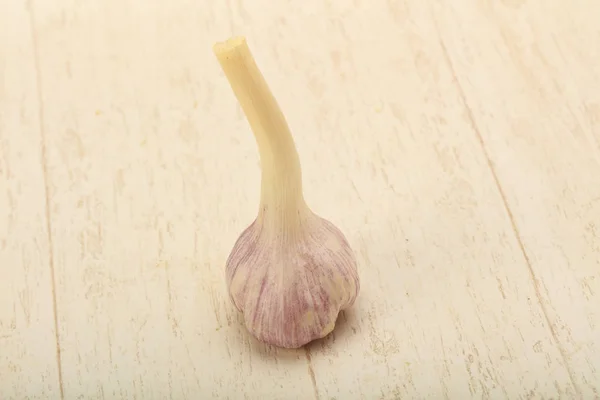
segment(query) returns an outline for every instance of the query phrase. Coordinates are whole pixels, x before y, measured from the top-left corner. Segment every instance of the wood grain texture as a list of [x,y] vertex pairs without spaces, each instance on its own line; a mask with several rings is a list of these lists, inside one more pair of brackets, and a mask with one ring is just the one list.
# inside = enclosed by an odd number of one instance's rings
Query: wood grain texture
[[[590,398],[600,398],[600,325],[600,232],[597,227],[600,221],[600,124],[598,109],[600,102],[600,29],[593,15],[600,15],[600,4],[593,3],[589,10],[575,8],[560,14],[551,11],[562,9],[559,2],[531,1],[515,9],[497,6],[483,1],[474,8],[458,3],[450,10],[438,10],[447,24],[443,34],[448,50],[448,61],[460,86],[499,186],[516,235],[553,337],[579,396]],[[573,32],[574,38],[565,40],[564,31]],[[470,38],[468,45],[460,47],[461,39]],[[456,21],[471,21],[457,29]],[[468,52],[474,55],[471,61],[464,55]],[[581,58],[576,65],[571,61]]]
[[24,2],[0,2],[0,398],[4,400],[21,399],[48,399],[60,397],[55,313],[53,309],[51,252],[43,166],[44,144],[40,129],[40,107],[36,75],[36,65],[28,12]]
[[[294,2],[236,1],[34,0],[29,11],[21,1],[5,2],[0,6],[0,262],[0,398],[95,399],[215,398],[230,399],[398,399],[403,398],[600,399],[600,50],[599,2],[587,1],[532,0],[392,1],[339,0]],[[303,166],[305,194],[310,207],[342,229],[358,257],[362,291],[354,307],[340,316],[335,333],[300,350],[281,350],[262,345],[248,334],[225,289],[224,263],[237,237],[256,215],[260,190],[258,152],[248,125],[212,53],[212,44],[236,33],[244,35],[291,126]]]

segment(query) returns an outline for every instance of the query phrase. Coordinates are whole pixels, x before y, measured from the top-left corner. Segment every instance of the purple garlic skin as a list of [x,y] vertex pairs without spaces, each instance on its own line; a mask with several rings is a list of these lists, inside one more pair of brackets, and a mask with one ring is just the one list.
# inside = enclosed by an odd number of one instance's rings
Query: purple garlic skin
[[243,313],[246,327],[252,335],[264,343],[285,348],[298,348],[312,341],[326,336],[333,331],[339,312],[353,305],[360,289],[355,256],[342,232],[327,220],[309,212],[296,229],[291,231],[271,229],[265,222],[265,215],[260,215],[238,238],[226,263],[226,281],[231,299],[238,310]]

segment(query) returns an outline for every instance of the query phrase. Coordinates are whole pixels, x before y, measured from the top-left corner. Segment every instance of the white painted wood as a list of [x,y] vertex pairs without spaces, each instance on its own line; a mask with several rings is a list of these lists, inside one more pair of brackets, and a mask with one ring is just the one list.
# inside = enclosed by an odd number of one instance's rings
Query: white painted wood
[[36,65],[30,18],[24,2],[0,2],[0,400],[23,399],[47,399],[60,398],[57,345],[52,289],[52,257],[48,227],[49,223],[44,180],[43,157],[44,142],[40,129],[40,107],[36,74]]
[[[361,1],[243,2],[109,0],[101,1],[33,1],[33,41],[26,7],[20,2],[3,3],[0,72],[1,145],[0,174],[0,232],[10,246],[0,247],[0,328],[27,314],[19,309],[20,289],[38,284],[30,297],[31,321],[0,339],[0,398],[101,399],[207,398],[240,399],[555,398],[600,399],[599,271],[600,177],[600,53],[600,29],[593,16],[594,2],[460,0],[456,2]],[[344,231],[358,256],[362,289],[357,305],[342,315],[332,336],[295,351],[267,348],[249,336],[228,297],[224,282],[224,264],[235,239],[256,215],[259,191],[258,151],[246,122],[212,52],[213,42],[243,33],[290,123],[301,157],[307,202]],[[57,360],[52,302],[56,301],[59,353]],[[35,44],[39,55],[40,95],[36,90]],[[47,146],[47,161],[41,162],[42,137]],[[9,199],[19,186],[23,188],[19,201]],[[50,211],[50,233],[45,214],[46,200]],[[52,267],[57,285],[52,296]],[[19,40],[4,40],[11,31]]]
[[[449,11],[440,11],[440,19],[452,14],[442,29],[449,54],[449,62],[456,74],[496,177],[517,237],[553,336],[579,396],[586,399],[600,396],[600,237],[600,89],[600,54],[598,50],[600,28],[594,15],[600,15],[600,4],[592,4],[590,11],[577,7],[556,14],[562,3],[557,1],[531,1],[516,8],[507,8],[481,2],[480,7],[467,7],[459,2]],[[469,21],[457,29],[455,21]],[[465,38],[469,38],[469,45],[461,45]],[[573,32],[572,39],[563,33]],[[472,53],[472,61],[465,56]],[[595,34],[596,42],[589,41]],[[487,29],[487,35],[478,34]]]

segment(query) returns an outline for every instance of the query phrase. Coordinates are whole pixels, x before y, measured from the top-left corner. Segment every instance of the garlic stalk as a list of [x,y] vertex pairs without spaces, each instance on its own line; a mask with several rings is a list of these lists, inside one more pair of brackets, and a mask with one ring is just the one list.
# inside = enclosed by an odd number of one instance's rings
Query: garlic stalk
[[257,142],[262,169],[260,206],[257,218],[238,238],[226,262],[226,279],[230,298],[238,310],[243,313],[246,327],[258,340],[279,347],[296,348],[327,335],[333,330],[339,312],[355,303],[360,287],[355,256],[342,232],[331,223],[312,212],[307,205],[303,196],[301,168],[297,151],[286,120],[257,65],[244,37],[233,37],[224,42],[215,44],[213,50],[238,101],[242,108]]

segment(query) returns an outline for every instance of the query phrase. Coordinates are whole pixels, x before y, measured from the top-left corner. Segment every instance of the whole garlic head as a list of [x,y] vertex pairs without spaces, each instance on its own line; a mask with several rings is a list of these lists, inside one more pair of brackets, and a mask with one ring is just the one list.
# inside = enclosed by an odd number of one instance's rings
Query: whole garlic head
[[315,339],[324,337],[333,330],[339,311],[353,305],[358,293],[359,283],[354,255],[343,234],[329,222],[311,213],[302,220],[300,229],[285,236],[264,226],[264,214],[242,233],[234,246],[226,265],[227,279],[231,297],[237,309],[243,312],[247,329],[261,341],[278,346],[292,348],[301,346]]
[[333,330],[339,312],[351,306],[356,300],[360,287],[355,256],[342,232],[331,223],[312,212],[304,201],[301,171],[298,155],[287,123],[255,62],[243,37],[237,37],[215,45],[214,51],[237,98],[249,122],[258,144],[262,169],[260,210],[256,219],[238,238],[226,263],[226,281],[230,296],[237,309],[243,313],[246,327],[259,340],[272,345],[288,348],[297,348],[313,340],[326,336]]

